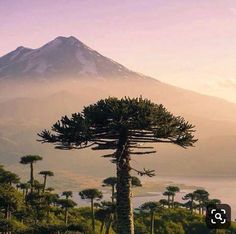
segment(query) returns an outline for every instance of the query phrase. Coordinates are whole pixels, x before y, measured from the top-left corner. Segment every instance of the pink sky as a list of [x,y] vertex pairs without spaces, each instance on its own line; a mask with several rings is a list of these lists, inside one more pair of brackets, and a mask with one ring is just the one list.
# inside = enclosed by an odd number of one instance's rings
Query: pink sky
[[118,1],[112,0],[42,0],[38,1],[24,0],[0,0],[0,56],[12,50],[21,45],[28,47],[36,48],[60,35],[65,36],[73,35],[92,48],[134,70],[154,77],[162,81],[200,92],[225,98],[236,102],[236,0],[230,0],[122,0]]

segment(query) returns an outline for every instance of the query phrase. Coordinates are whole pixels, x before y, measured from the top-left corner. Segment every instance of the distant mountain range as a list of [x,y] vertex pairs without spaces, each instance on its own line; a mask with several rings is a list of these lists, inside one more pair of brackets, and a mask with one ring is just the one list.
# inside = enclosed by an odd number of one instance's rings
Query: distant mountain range
[[137,157],[134,162],[137,167],[156,169],[159,175],[185,175],[203,176],[207,175],[222,176],[236,176],[235,166],[236,162],[236,104],[214,97],[203,95],[167,84],[132,71],[125,67],[91,49],[74,37],[57,37],[56,39],[37,49],[32,49],[21,47],[0,58],[0,163],[6,163],[19,173],[24,174],[29,172],[24,172],[18,163],[19,157],[25,154],[39,154],[43,156],[42,168],[53,170],[62,176],[65,183],[76,181],[82,175],[86,176],[103,177],[112,175],[113,168],[109,161],[98,156],[96,152],[86,151],[77,151],[67,152],[55,150],[50,146],[42,145],[36,142],[38,131],[49,127],[63,115],[80,111],[83,106],[109,96],[123,97],[124,96],[137,97],[141,95],[157,103],[162,103],[172,112],[177,115],[181,115],[192,123],[196,125],[196,135],[199,140],[195,148],[186,150],[172,146],[158,145],[156,155],[145,157]]
[[0,79],[23,78],[43,79],[51,77],[67,77],[69,76],[75,78],[85,77],[106,78],[116,77],[125,78],[132,76],[137,76],[138,74],[131,71],[120,64],[102,55],[96,51],[90,48],[74,37],[62,37],[60,36],[39,48],[35,49],[26,48],[22,46],[0,58]]

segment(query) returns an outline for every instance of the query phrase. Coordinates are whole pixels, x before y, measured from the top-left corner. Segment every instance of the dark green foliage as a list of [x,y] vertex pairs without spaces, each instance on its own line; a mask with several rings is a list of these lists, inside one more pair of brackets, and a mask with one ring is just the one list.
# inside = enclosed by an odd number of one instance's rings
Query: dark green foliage
[[55,175],[54,174],[52,171],[40,171],[40,173],[38,174],[43,175],[44,179],[43,186],[43,192],[44,192],[46,188],[47,178],[47,177],[51,177]]
[[93,232],[95,232],[95,217],[94,206],[94,202],[95,200],[99,200],[102,199],[103,195],[102,192],[97,189],[86,189],[82,191],[78,194],[80,195],[82,199],[89,199],[91,203],[91,214],[92,222]]
[[34,164],[38,161],[43,160],[41,159],[43,158],[38,155],[28,155],[21,157],[20,163],[25,165],[29,164],[30,166],[30,178],[31,192],[33,192],[34,186]]
[[73,196],[73,192],[71,191],[65,191],[62,193],[63,194],[61,195],[66,197],[67,200],[68,198]]
[[117,229],[120,234],[126,234],[133,233],[133,219],[131,199],[131,178],[130,171],[134,170],[140,175],[154,176],[154,170],[137,170],[130,165],[131,155],[143,155],[155,153],[152,147],[142,147],[139,143],[172,143],[180,146],[186,148],[193,145],[196,141],[194,138],[194,126],[185,121],[182,117],[176,117],[165,109],[162,105],[157,105],[146,99],[138,98],[125,98],[119,99],[110,97],[99,101],[95,104],[85,107],[82,112],[73,114],[71,118],[65,116],[52,126],[52,131],[45,130],[38,134],[41,142],[53,143],[59,149],[78,149],[90,147],[94,150],[115,150],[115,152],[103,157],[110,157],[113,163],[116,163],[117,173],[117,194],[116,198],[117,206]]
[[80,195],[82,199],[98,200],[102,199],[103,195],[102,196],[102,192],[97,189],[86,189],[84,190],[80,192],[79,191],[79,195]]
[[37,155],[25,155],[27,156],[23,156],[20,161],[21,164],[27,164],[34,163],[40,160],[42,160],[42,157],[41,157]]
[[132,176],[131,179],[131,183],[132,187],[141,187],[142,185],[141,181],[139,180],[140,179],[134,176]]
[[117,149],[120,130],[125,126],[129,131],[129,140],[135,145],[141,141],[146,140],[143,142],[167,142],[176,144],[185,147],[192,146],[195,141],[193,134],[192,136],[194,126],[184,121],[184,119],[180,117],[176,117],[169,112],[161,105],[155,104],[146,99],[138,98],[131,99],[129,98],[120,99],[114,98],[107,98],[87,107],[80,113],[73,114],[71,118],[65,116],[61,118],[61,120],[54,124],[52,128],[53,133],[46,130],[39,134],[41,141],[56,143],[58,148],[74,148],[89,147],[92,145],[97,146],[93,149]]
[[[0,186],[0,232],[10,232],[13,234],[51,234],[59,232],[61,233],[82,233],[86,234],[99,233],[117,233],[116,223],[116,203],[101,201],[94,211],[94,233],[91,223],[91,211],[88,207],[78,208],[73,200],[69,199],[72,195],[72,191],[66,191],[61,194],[66,198],[61,199],[58,194],[47,191],[38,193],[37,191],[23,195],[25,189],[30,186],[26,183],[20,183],[18,187],[19,191],[15,188],[17,186],[8,182],[1,181]],[[193,206],[193,214],[189,209],[174,207],[168,210],[166,200],[162,199],[158,202],[147,202],[142,205],[140,210],[135,212],[135,234],[151,234],[149,233],[157,234],[161,233],[166,234],[178,233],[189,234],[210,234],[210,230],[206,227],[203,214],[200,215],[194,210],[199,208],[200,203],[203,211],[206,204],[215,204],[221,202],[217,199],[209,199],[209,195],[207,191],[203,190],[198,190],[185,195],[184,199],[191,200],[192,198],[197,207]],[[80,192],[84,199],[101,199],[101,192],[96,189],[88,189]],[[236,233],[236,224],[233,222],[229,230],[222,230],[220,234],[232,233]],[[0,177],[6,173],[3,167],[0,167]],[[65,212],[66,208],[68,212],[66,216],[67,221],[65,224]],[[40,184],[38,181],[36,184]],[[165,209],[163,206],[165,203]]]
[[19,183],[20,179],[19,176],[14,173],[13,173],[9,171],[2,170],[0,174],[0,183],[15,184]]
[[57,204],[61,206],[63,208],[72,208],[76,206],[77,205],[73,200],[69,199],[59,199],[58,201],[57,199]]

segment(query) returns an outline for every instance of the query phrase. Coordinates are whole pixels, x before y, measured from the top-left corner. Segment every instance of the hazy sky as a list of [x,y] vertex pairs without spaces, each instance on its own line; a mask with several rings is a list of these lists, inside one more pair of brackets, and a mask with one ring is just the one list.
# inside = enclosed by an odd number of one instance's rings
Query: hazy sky
[[134,70],[154,77],[162,81],[200,92],[225,98],[236,102],[236,0],[49,0],[34,1],[30,0],[0,0],[0,56],[12,50],[21,45],[28,47],[36,48],[60,35],[65,36],[73,35],[94,49]]

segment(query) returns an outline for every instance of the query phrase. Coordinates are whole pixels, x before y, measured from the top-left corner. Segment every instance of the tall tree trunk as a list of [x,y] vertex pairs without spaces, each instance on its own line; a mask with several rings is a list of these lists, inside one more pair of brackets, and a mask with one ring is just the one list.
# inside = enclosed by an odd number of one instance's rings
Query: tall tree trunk
[[168,194],[168,208],[170,208],[170,196]]
[[131,168],[129,163],[130,159],[128,148],[128,131],[124,128],[120,133],[120,138],[118,144],[118,149],[116,153],[117,161],[117,199],[116,197],[117,203],[117,233],[120,234],[134,234],[133,211],[131,201],[132,194],[131,191],[131,177],[130,172]]
[[43,188],[43,194],[45,191],[46,185],[47,177],[48,176],[44,175],[44,179]]
[[93,233],[95,233],[95,222],[94,209],[94,201],[95,200],[91,199],[91,207],[92,219],[92,223]]
[[201,201],[199,201],[199,215],[201,215]]
[[67,226],[68,223],[68,207],[65,207],[65,214],[64,221]]
[[104,233],[103,232],[104,227],[105,223],[105,219],[104,219],[101,224],[100,230],[100,234]]
[[30,166],[30,178],[31,190],[31,194],[33,192],[34,182],[34,174],[33,163],[31,163]]
[[193,201],[194,203],[193,198],[191,198],[190,209],[192,215],[193,213]]
[[133,234],[134,232],[133,216],[131,200],[131,196],[132,196],[130,188],[131,188],[131,179],[129,170],[127,166],[123,166],[123,168],[118,170],[117,173],[118,182],[117,185],[117,230],[118,234]]
[[112,198],[111,198],[113,205],[114,203],[114,199],[115,189],[115,185],[112,185]]
[[150,234],[154,234],[154,211],[151,211],[151,219],[150,230]]
[[107,225],[105,234],[109,234],[110,232],[110,228],[113,220],[113,216],[114,215],[110,214]]
[[174,195],[172,195],[172,202],[171,200],[172,204],[172,208],[174,208]]

